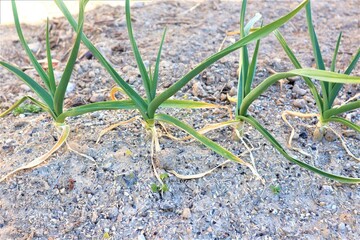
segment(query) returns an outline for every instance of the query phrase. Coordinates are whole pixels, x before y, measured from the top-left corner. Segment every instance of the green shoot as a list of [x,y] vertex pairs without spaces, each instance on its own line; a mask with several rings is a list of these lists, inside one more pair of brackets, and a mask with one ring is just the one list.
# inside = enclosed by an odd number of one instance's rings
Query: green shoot
[[16,117],[17,116],[21,114],[28,113],[38,113],[43,111],[44,110],[36,105],[32,104],[23,104],[23,105],[18,107],[13,110],[13,113]]
[[270,189],[273,194],[276,195],[280,194],[281,188],[279,185],[270,185]]
[[[239,49],[245,49],[247,44],[261,39],[265,37],[294,17],[301,9],[305,7],[309,0],[306,0],[301,3],[292,11],[286,15],[254,32],[249,34],[251,26],[246,27],[246,35],[238,41],[219,52],[214,54],[206,59],[185,75],[163,92],[157,95],[157,89],[159,77],[159,67],[161,51],[165,38],[166,30],[164,30],[161,41],[155,65],[154,71],[146,69],[135,40],[131,23],[130,0],[125,0],[125,6],[126,20],[128,33],[132,49],[143,81],[143,85],[147,96],[143,97],[127,83],[119,75],[106,59],[94,46],[85,35],[82,35],[82,41],[100,62],[112,77],[119,87],[111,91],[112,100],[116,100],[113,93],[119,90],[126,94],[129,100],[121,100],[126,102],[122,102],[130,105],[132,101],[133,107],[137,109],[143,118],[144,124],[152,136],[152,159],[155,152],[160,149],[158,139],[157,132],[155,128],[157,122],[166,122],[179,128],[191,134],[199,141],[222,156],[247,166],[258,176],[257,172],[251,164],[247,163],[211,140],[199,134],[187,125],[180,121],[167,115],[161,114],[157,114],[158,109],[163,107],[180,108],[195,108],[204,107],[202,108],[214,107],[213,104],[183,100],[174,100],[170,99],[184,86],[192,79],[213,63],[231,53]],[[62,0],[54,0],[59,8],[75,30],[79,27]],[[253,75],[256,60],[250,64],[251,71],[249,76]],[[156,173],[155,165],[153,164],[155,174],[161,184],[162,182],[160,176]],[[252,21],[256,22],[260,15],[257,15]],[[67,115],[72,114],[68,111]],[[115,126],[123,125],[121,123]]]

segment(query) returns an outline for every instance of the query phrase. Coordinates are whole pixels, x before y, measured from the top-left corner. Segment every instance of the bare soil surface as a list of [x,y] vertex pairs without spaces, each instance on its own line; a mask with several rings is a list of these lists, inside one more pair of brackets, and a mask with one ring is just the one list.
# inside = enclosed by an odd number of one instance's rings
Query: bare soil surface
[[[201,179],[184,181],[171,175],[166,181],[170,189],[163,195],[151,192],[150,185],[156,182],[150,163],[150,140],[141,123],[137,122],[118,128],[104,136],[99,144],[95,142],[101,130],[109,125],[138,115],[135,111],[104,111],[67,119],[72,129],[69,139],[70,146],[96,159],[96,164],[62,147],[41,167],[19,173],[0,184],[0,239],[101,239],[109,236],[114,239],[280,239],[286,238],[305,239],[360,239],[360,185],[341,184],[318,176],[287,161],[251,126],[246,127],[246,136],[256,149],[253,153],[259,173],[266,180],[265,185],[255,179],[250,170],[238,164],[230,164]],[[236,31],[239,27],[240,2],[207,1],[199,3],[169,1],[135,5],[132,9],[134,30],[140,50],[148,64],[154,64],[163,29],[167,26],[167,35],[162,55],[159,92],[167,88],[198,63],[219,49],[227,31]],[[53,146],[58,136],[51,120],[45,113],[15,115],[11,114],[0,120],[0,172],[1,176],[43,154]],[[142,84],[127,36],[124,8],[103,6],[87,13],[84,31],[113,64],[122,77],[139,90]],[[326,64],[330,65],[338,33],[344,32],[336,69],[344,70],[360,43],[358,1],[313,1],[313,16]],[[299,77],[287,81],[282,86],[275,84],[250,107],[250,114],[258,119],[285,146],[290,130],[281,119],[281,113],[285,110],[304,112],[318,112],[306,85]],[[360,177],[359,162],[347,155],[337,137],[329,136],[318,143],[312,141],[312,129],[306,126],[316,126],[316,119],[291,119],[297,131],[294,145],[308,152],[313,157],[307,157],[291,150],[291,154],[322,169],[347,176]],[[219,61],[191,81],[176,97],[180,99],[201,100],[231,106],[224,96],[228,93],[232,95],[236,92],[238,59],[238,51]],[[109,100],[109,91],[115,84],[96,59],[92,59],[83,45],[67,94],[66,108],[92,102]],[[162,150],[158,156],[161,168],[172,168],[184,174],[193,174],[208,170],[225,160],[199,143],[176,142],[163,136],[160,140]],[[306,25],[305,10],[280,29],[305,67],[315,66]],[[273,35],[262,40],[255,86],[271,74],[271,69],[279,72],[289,70],[292,66]],[[0,26],[0,57],[25,69],[26,73],[39,79],[20,44],[14,26]],[[51,20],[52,53],[59,62],[55,74],[60,78],[75,35],[63,17]],[[4,68],[0,68],[0,111],[4,111],[24,95],[32,95],[30,89]],[[166,110],[169,114],[185,121],[196,128],[230,119],[224,110]],[[265,24],[285,14],[298,4],[293,1],[249,1],[247,15],[250,19],[257,11],[263,15]],[[45,25],[23,25],[24,35],[38,59],[45,59]],[[231,127],[207,134],[210,138],[239,155],[247,150],[242,144],[233,140]],[[346,141],[355,155],[359,156],[359,135],[347,131]],[[346,85],[336,103],[340,104],[359,92],[359,87]],[[346,114],[347,118],[358,124],[360,120],[359,112]],[[233,36],[224,41],[225,47],[239,37]],[[334,129],[345,133],[345,128],[335,124]],[[168,127],[176,135],[185,135],[178,130]],[[359,75],[360,70],[358,66],[352,74]],[[250,161],[249,155],[244,154],[243,159]]]

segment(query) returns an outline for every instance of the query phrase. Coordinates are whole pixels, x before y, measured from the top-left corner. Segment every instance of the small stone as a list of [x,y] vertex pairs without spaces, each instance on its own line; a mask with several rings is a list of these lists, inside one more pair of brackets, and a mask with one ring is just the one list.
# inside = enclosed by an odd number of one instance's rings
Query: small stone
[[90,71],[88,74],[88,75],[90,78],[94,78],[95,76],[95,72],[94,71]]
[[225,101],[227,99],[227,95],[223,93],[221,93],[220,98],[221,101]]
[[104,171],[108,171],[111,170],[112,164],[113,166],[112,162],[108,162],[106,163],[102,166],[102,167]]
[[184,208],[181,215],[183,217],[181,218],[188,219],[191,217],[191,210],[188,208]]
[[338,225],[338,229],[341,231],[345,231],[346,229],[346,225],[342,222]]
[[305,95],[307,91],[306,90],[301,88],[296,84],[295,84],[292,90],[293,92],[301,96]]
[[91,220],[93,223],[96,223],[98,218],[98,214],[95,210],[93,213],[92,211]]
[[137,236],[139,237],[136,239],[141,240],[146,240],[145,236],[142,234]]
[[20,85],[20,89],[22,89],[24,91],[30,91],[31,89],[28,85],[24,84],[22,84]]
[[195,82],[192,87],[192,92],[194,96],[200,97],[204,97],[206,94],[206,93],[200,82]]
[[119,211],[117,207],[113,207],[109,209],[109,217],[110,219],[114,219],[114,221],[117,217],[119,213]]
[[298,108],[302,109],[306,108],[306,101],[303,99],[295,99],[293,102],[293,106],[297,107]]
[[40,49],[41,47],[41,43],[39,42],[34,42],[36,43],[32,43],[28,44],[28,46],[33,53],[37,53]]
[[235,96],[237,94],[237,90],[236,87],[232,87],[229,92],[230,97],[231,96]]
[[336,140],[337,136],[331,131],[326,131],[325,136],[324,136],[327,141],[332,142]]
[[103,94],[100,94],[94,93],[91,97],[89,101],[93,103],[96,102],[100,102],[105,100],[105,98]]
[[76,86],[76,85],[77,84],[73,83],[70,82],[67,87],[65,94],[67,95],[71,93],[75,90]]

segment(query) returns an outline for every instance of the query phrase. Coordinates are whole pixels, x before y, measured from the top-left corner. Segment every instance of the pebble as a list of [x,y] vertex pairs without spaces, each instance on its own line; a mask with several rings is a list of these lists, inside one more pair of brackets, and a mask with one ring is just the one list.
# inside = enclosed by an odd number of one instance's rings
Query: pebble
[[332,131],[328,130],[327,132],[326,130],[325,136],[324,136],[327,141],[331,142],[335,141],[337,137]]
[[191,210],[188,208],[184,208],[181,215],[183,217],[181,218],[188,219],[191,217]]
[[307,92],[306,90],[301,88],[296,84],[295,84],[292,90],[293,92],[301,96],[305,95]]
[[22,90],[28,92],[26,91],[30,91],[31,88],[27,85],[25,84],[21,84],[20,86],[20,90],[21,88]]
[[293,106],[297,107],[298,108],[302,109],[306,108],[306,101],[303,99],[295,99],[293,102]]
[[33,53],[37,53],[40,49],[41,47],[41,43],[39,42],[34,42],[36,43],[32,43],[28,44],[28,46]]
[[200,82],[195,82],[192,87],[192,92],[194,96],[200,97],[204,97],[206,94],[206,93]]
[[89,71],[88,75],[90,78],[94,78],[96,75],[94,71]]
[[146,240],[145,236],[142,234],[137,236],[139,237],[136,239],[141,240]]
[[77,84],[73,83],[70,82],[67,87],[65,94],[67,95],[71,93],[75,90],[76,86],[76,85]]
[[346,225],[342,222],[338,225],[338,229],[341,231],[345,231],[346,229]]
[[117,207],[113,207],[109,209],[109,218],[113,220],[117,220],[116,219],[119,213],[119,211]]
[[229,92],[230,97],[231,96],[235,96],[237,94],[237,90],[236,87],[232,87]]
[[100,94],[94,93],[91,97],[89,101],[93,103],[96,102],[104,101],[105,100],[105,96],[102,94]]

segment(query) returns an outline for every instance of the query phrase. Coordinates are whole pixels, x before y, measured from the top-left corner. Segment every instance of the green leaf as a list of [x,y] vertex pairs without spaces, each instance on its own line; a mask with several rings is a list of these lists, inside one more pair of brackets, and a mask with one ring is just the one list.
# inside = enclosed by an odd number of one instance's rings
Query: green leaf
[[154,99],[156,96],[156,91],[158,83],[159,73],[159,67],[161,55],[162,47],[165,39],[166,33],[166,27],[163,32],[162,38],[158,53],[155,66],[153,79],[152,80],[152,92],[151,90],[152,98],[150,99]]
[[[290,48],[282,35],[279,30],[275,30],[274,33],[276,37],[286,53],[293,64],[295,68],[300,69],[302,68],[301,64],[300,64],[292,50]],[[308,86],[313,96],[321,114],[323,113],[323,108],[324,102],[323,104],[322,99],[317,90],[315,85],[311,80],[310,78],[304,77],[303,78],[304,80]]]
[[356,100],[358,101],[351,102],[343,105],[339,107],[333,107],[330,109],[325,111],[323,115],[325,120],[331,117],[332,116],[338,115],[346,112],[358,109],[360,109],[360,100]]
[[72,108],[64,112],[57,117],[56,122],[63,123],[67,117],[74,116],[82,115],[83,114],[98,111],[113,110],[128,109],[126,110],[136,109],[136,107],[135,103],[131,100],[117,100],[119,101],[114,101],[98,102],[84,105]]
[[346,126],[351,128],[359,133],[360,133],[360,126],[352,122],[340,117],[333,116],[331,117],[325,121],[325,123],[328,122],[337,122],[341,123]]
[[254,169],[252,165],[244,161],[229,151],[198,132],[185,123],[175,118],[165,114],[156,114],[155,116],[155,120],[156,120],[168,123],[183,130],[194,137],[197,140],[218,154],[224,157],[225,158],[244,165],[248,167],[252,170],[254,174],[256,174],[256,170]]
[[54,99],[54,106],[55,112],[58,116],[59,115],[63,112],[63,104],[66,90],[71,77],[72,72],[75,64],[80,46],[83,26],[84,20],[84,7],[85,9],[84,3],[86,3],[86,1],[80,1],[79,5],[79,17],[78,21],[79,23],[79,27],[77,31],[77,36],[73,47],[69,58],[63,73],[62,77],[58,86],[55,92]]
[[[359,60],[360,56],[360,47],[357,52],[351,61],[348,67],[345,71],[344,74],[348,74],[349,75],[353,70],[356,66]],[[332,105],[334,101],[342,87],[342,84],[334,84],[334,85],[331,91],[330,95],[330,99],[329,101],[331,104]]]
[[49,83],[49,79],[45,72],[34,56],[27,43],[23,35],[18,16],[17,8],[16,5],[15,0],[12,0],[12,7],[15,24],[19,39],[29,58],[34,67],[43,81],[48,90],[51,91],[50,85]]
[[150,117],[153,116],[156,110],[164,101],[172,96],[177,92],[184,86],[192,79],[200,73],[206,68],[218,60],[232,52],[240,48],[253,41],[263,38],[288,21],[296,15],[310,0],[305,0],[295,9],[288,14],[271,23],[252,33],[226,48],[219,52],[211,56],[204,61],[198,65],[170,87],[167,90],[160,94],[149,104],[148,113]]
[[49,33],[49,20],[47,17],[46,35],[46,49],[47,53],[48,69],[49,84],[51,95],[54,96],[56,90],[56,86],[54,74],[52,63],[51,50],[50,46]]
[[299,76],[317,79],[321,81],[324,81],[338,83],[347,83],[360,84],[360,77],[353,76],[321,70],[313,69],[309,69],[303,68],[305,69],[298,69],[292,70],[288,72],[274,74],[263,81],[248,94],[244,99],[240,108],[240,115],[245,116],[248,108],[252,102],[258,98],[263,92],[267,90],[269,86],[282,79],[295,76]]
[[276,139],[258,122],[253,117],[249,116],[240,116],[241,119],[249,123],[250,124],[260,132],[279,152],[288,160],[300,166],[301,167],[311,171],[320,175],[340,182],[347,183],[360,183],[360,178],[355,178],[347,177],[339,175],[332,174],[317,168],[301,161],[294,158],[287,153]]
[[260,44],[260,40],[258,40],[256,44],[256,46],[253,55],[251,63],[249,67],[248,75],[247,77],[247,81],[245,85],[245,96],[251,91],[251,87],[255,74],[256,70],[257,60],[258,52]]
[[[311,5],[309,1],[306,7],[306,16],[308,28],[309,33],[312,45],[314,56],[316,62],[317,68],[321,70],[325,70],[325,66],[321,52],[320,48],[312,21],[311,9]],[[320,82],[323,96],[323,100],[324,106],[323,104],[324,109],[322,110],[326,110],[332,106],[329,106],[329,95],[330,91],[329,87],[329,83],[325,82]]]
[[214,104],[199,101],[185,100],[184,100],[168,99],[160,105],[160,107],[165,108],[180,108],[187,109],[206,108],[221,108],[222,106]]
[[256,13],[254,17],[251,19],[249,21],[245,26],[244,31],[246,36],[247,35],[249,34],[251,29],[255,23],[259,21],[262,17],[262,15],[258,13]]
[[6,68],[10,71],[12,72],[16,75],[33,90],[42,101],[44,101],[49,108],[52,109],[53,103],[53,102],[52,98],[48,92],[44,89],[35,81],[18,68],[7,63],[0,61],[0,65],[1,65]]
[[150,85],[150,79],[145,67],[144,63],[142,59],[135,40],[133,33],[131,21],[130,6],[130,0],[126,0],[125,6],[126,18],[127,28],[129,37],[133,51],[139,70],[143,81],[145,91],[148,99],[152,100],[152,97]]
[[4,112],[2,113],[0,113],[0,117],[3,117],[10,113],[10,112],[14,110],[19,106],[26,100],[30,100],[31,101],[37,106],[46,112],[50,113],[54,119],[55,117],[53,113],[50,108],[46,105],[35,99],[29,96],[25,96],[23,97],[12,105],[11,107]]
[[[141,97],[130,85],[125,82],[111,65],[95,46],[94,46],[84,34],[82,34],[82,40],[85,45],[100,62],[109,73],[117,84],[120,86],[133,101],[136,105],[141,114],[145,120],[148,119],[147,112],[147,104]],[[74,29],[76,30],[78,26],[71,14],[62,0],[55,0],[55,2],[66,18]]]
[[342,35],[342,33],[341,31],[338,37],[338,38],[334,52],[334,54],[332,59],[331,68],[330,66],[330,71],[335,72],[336,61],[339,49],[339,47]]

